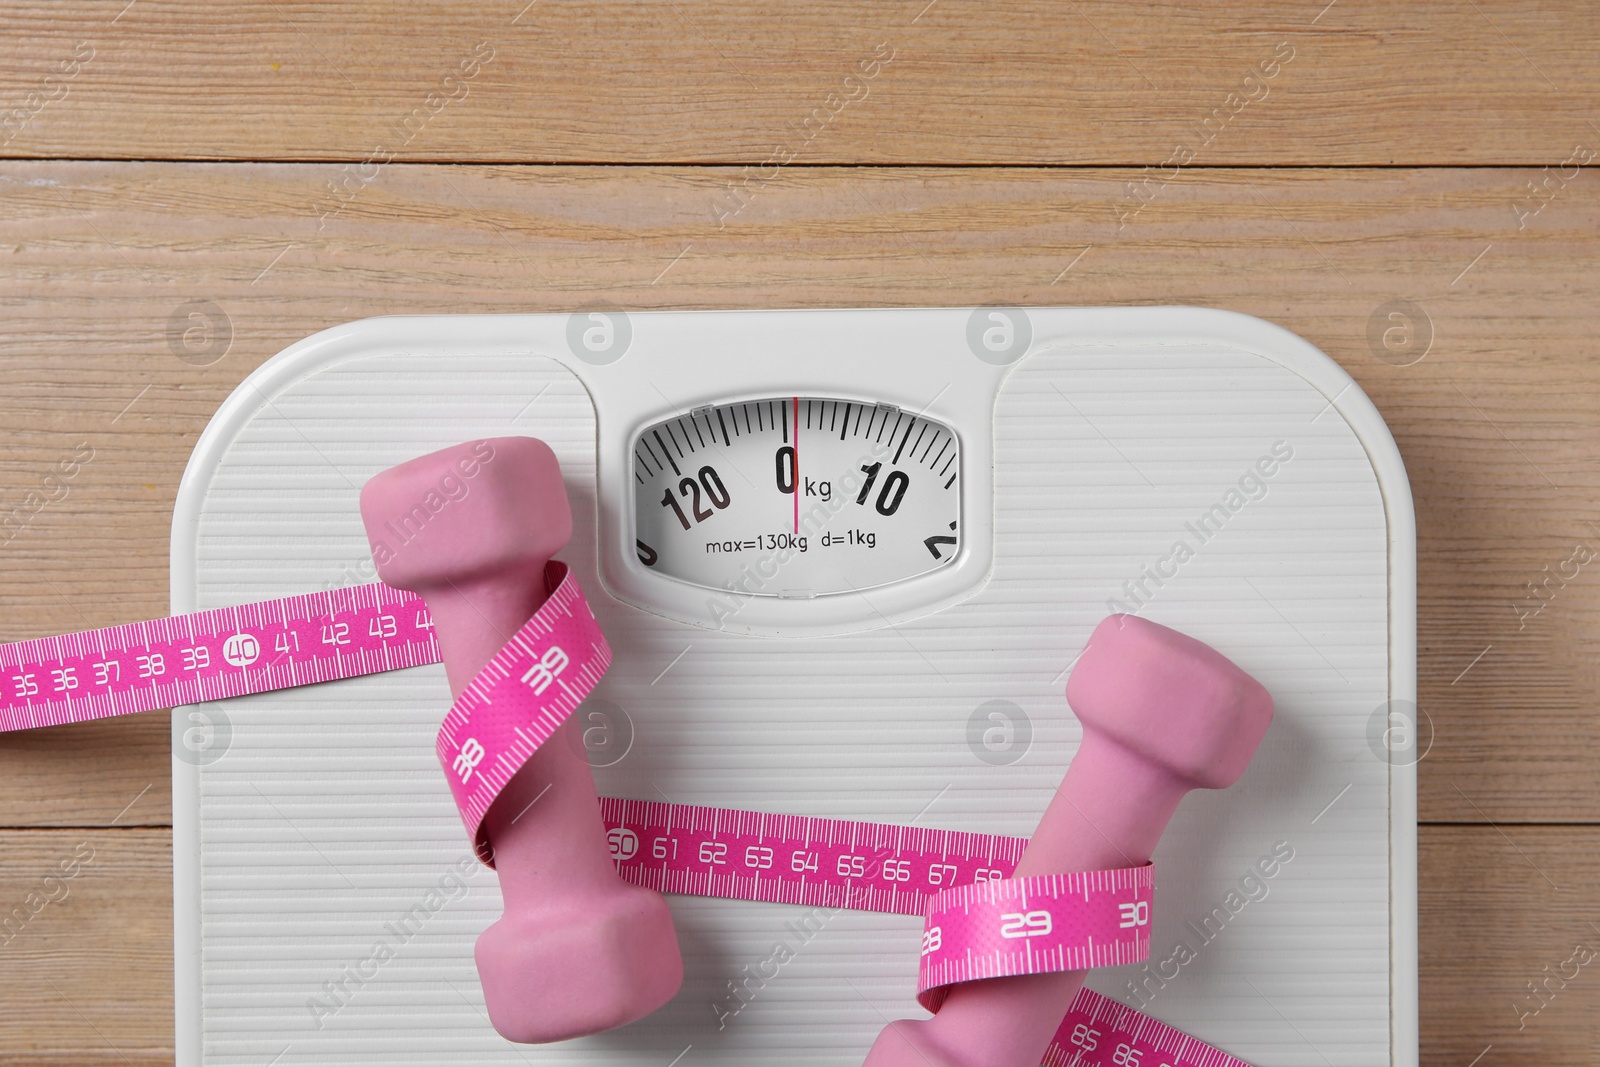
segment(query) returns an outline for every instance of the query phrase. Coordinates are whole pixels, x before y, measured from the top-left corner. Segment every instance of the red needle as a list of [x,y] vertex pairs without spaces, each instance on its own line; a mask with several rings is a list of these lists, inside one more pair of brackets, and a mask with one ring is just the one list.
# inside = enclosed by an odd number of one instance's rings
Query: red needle
[[794,489],[794,535],[798,535],[799,520],[798,519],[800,496],[800,480],[798,464],[798,397],[792,397],[793,422],[793,436],[792,441]]

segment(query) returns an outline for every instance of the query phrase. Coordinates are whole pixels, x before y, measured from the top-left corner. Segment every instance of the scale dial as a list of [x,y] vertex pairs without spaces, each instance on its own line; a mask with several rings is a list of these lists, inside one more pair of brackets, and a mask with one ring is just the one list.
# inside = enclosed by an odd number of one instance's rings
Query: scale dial
[[693,409],[643,428],[633,441],[635,548],[644,567],[691,585],[760,596],[806,598],[869,589],[927,574],[954,562],[960,545],[960,442],[949,425],[889,405],[822,397],[759,398]]

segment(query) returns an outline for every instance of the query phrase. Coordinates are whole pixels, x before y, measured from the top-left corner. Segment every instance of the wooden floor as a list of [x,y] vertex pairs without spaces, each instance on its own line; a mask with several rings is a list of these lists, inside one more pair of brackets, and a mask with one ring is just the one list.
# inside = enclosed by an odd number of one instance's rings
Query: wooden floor
[[[1600,951],[1600,297],[1600,187],[1587,165],[1600,156],[1600,6],[1512,0],[1131,5],[1091,0],[596,3],[282,2],[201,5],[154,0],[19,0],[0,12],[0,512],[23,517],[0,531],[0,642],[150,617],[166,611],[168,531],[174,495],[194,440],[231,389],[282,346],[337,322],[384,313],[548,311],[604,300],[629,308],[1021,304],[1199,304],[1253,313],[1300,333],[1344,365],[1388,418],[1413,480],[1419,531],[1421,704],[1436,734],[1420,772],[1422,1060],[1437,1067],[1600,1065],[1600,965],[1569,962]],[[55,898],[0,942],[0,1061],[9,1064],[162,1064],[173,1060],[168,718],[157,714],[0,737],[0,912],[47,892]]]

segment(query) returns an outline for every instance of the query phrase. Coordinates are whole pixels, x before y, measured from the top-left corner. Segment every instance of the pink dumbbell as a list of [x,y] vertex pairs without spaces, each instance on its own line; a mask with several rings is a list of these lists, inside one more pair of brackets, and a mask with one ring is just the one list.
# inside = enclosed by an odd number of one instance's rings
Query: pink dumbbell
[[[490,808],[484,822],[503,893],[506,914],[479,937],[475,954],[490,1019],[500,1035],[517,1042],[550,1042],[602,1031],[634,1021],[662,1006],[682,985],[682,963],[670,913],[661,895],[620,881],[608,854],[593,778],[570,719],[524,765]],[[571,516],[557,461],[549,446],[532,438],[498,438],[447,448],[382,472],[366,484],[361,495],[361,510],[380,576],[388,585],[421,594],[433,617],[452,694],[458,695],[547,598],[546,563],[571,538]]]
[[[1266,689],[1222,655],[1195,639],[1135,616],[1112,615],[1095,629],[1067,684],[1067,699],[1084,726],[1081,746],[1016,868],[1015,877],[1127,867],[1145,864],[1184,794],[1194,788],[1225,789],[1242,775],[1271,721],[1274,706]],[[954,987],[932,1020],[894,1022],[880,1034],[866,1060],[867,1067],[1037,1067],[1087,973],[1076,971],[968,982]]]

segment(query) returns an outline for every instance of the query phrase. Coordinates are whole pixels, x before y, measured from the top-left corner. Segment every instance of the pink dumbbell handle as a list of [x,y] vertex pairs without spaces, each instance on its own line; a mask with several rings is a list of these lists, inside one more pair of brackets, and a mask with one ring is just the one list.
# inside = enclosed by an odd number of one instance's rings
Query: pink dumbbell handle
[[[485,818],[484,830],[494,852],[503,898],[509,911],[531,901],[582,892],[588,887],[611,884],[617,876],[604,851],[590,847],[590,842],[604,840],[605,831],[595,799],[596,789],[588,761],[574,757],[582,749],[572,733],[580,727],[569,718],[510,781]],[[456,698],[550,595],[544,584],[487,580],[474,583],[461,583],[423,595],[434,620],[452,696]]]
[[[1155,847],[1190,784],[1173,778],[1104,736],[1089,731],[1016,868],[1013,877],[1138,866],[1149,861]],[[953,987],[940,1010],[940,1036],[946,1050],[960,1063],[1038,1063],[1084,981],[1087,971],[1070,971],[967,983]],[[991,1025],[997,1017],[1007,1020],[1004,1027]]]

